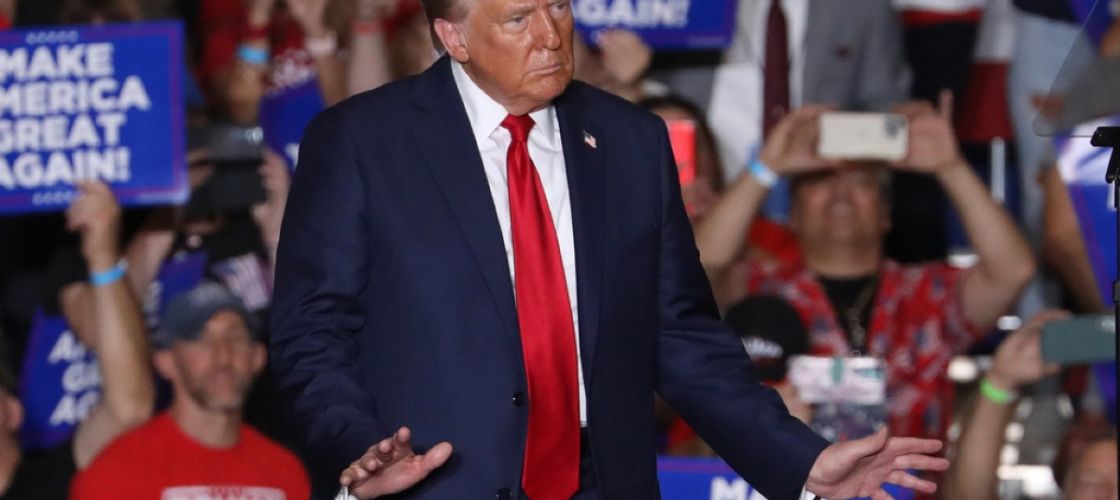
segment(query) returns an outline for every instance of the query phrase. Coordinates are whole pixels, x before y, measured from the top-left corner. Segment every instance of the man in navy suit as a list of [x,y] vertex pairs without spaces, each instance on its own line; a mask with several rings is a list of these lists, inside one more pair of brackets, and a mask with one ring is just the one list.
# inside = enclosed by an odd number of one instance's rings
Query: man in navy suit
[[449,460],[403,496],[428,499],[529,498],[533,500],[657,498],[653,404],[656,389],[735,469],[770,499],[795,498],[804,487],[823,497],[886,496],[878,487],[885,480],[926,491],[935,485],[905,473],[903,469],[945,469],[947,461],[933,457],[941,442],[879,435],[831,447],[789,414],[776,394],[753,380],[742,344],[720,322],[685,213],[664,125],[657,117],[572,79],[572,16],[568,0],[424,0],[435,38],[448,54],[425,73],[358,96],[325,111],[307,128],[279,245],[271,343],[278,384],[305,439],[301,449],[322,491],[343,482],[356,497],[371,497],[380,456],[411,451],[367,448],[406,423],[420,451],[447,440],[455,449]]

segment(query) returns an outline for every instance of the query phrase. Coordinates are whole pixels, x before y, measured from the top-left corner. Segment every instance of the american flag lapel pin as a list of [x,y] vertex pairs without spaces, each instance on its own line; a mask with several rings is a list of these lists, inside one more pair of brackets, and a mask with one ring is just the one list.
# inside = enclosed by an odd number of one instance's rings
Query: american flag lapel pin
[[583,131],[584,142],[593,149],[597,149],[597,142],[596,138],[587,131]]

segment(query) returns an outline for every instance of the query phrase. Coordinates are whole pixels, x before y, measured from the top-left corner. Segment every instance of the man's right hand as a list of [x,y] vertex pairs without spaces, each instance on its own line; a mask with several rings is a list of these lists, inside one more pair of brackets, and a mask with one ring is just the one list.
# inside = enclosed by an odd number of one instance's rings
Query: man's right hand
[[350,464],[340,475],[340,485],[348,487],[351,495],[360,499],[370,499],[383,495],[401,492],[413,486],[425,478],[435,469],[443,465],[449,458],[453,450],[449,442],[441,442],[422,455],[415,454],[410,443],[411,431],[406,427],[401,427],[394,436],[383,440],[368,449],[364,455]]
[[776,124],[764,142],[758,159],[776,174],[783,175],[790,175],[825,168],[837,167],[841,162],[822,158],[817,153],[817,146],[819,139],[819,118],[823,112],[835,110],[833,105],[806,105],[792,111]]

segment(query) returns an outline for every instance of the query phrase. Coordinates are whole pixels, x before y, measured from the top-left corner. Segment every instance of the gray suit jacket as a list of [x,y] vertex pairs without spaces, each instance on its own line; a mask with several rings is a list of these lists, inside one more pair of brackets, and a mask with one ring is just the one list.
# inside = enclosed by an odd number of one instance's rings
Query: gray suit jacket
[[[843,109],[862,110],[884,110],[891,104],[906,99],[910,89],[910,75],[905,60],[900,23],[888,0],[810,0],[804,44],[805,57],[802,96],[803,103],[833,103]],[[678,68],[654,74],[654,78],[663,81],[675,91],[707,110],[710,104],[716,67],[710,65]],[[740,0],[742,5],[756,0]]]

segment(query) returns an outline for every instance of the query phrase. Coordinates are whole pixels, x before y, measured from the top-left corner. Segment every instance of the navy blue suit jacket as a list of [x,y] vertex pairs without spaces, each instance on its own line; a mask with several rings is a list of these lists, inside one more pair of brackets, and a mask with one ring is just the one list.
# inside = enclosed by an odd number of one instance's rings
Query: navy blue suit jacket
[[[404,496],[424,499],[492,498],[500,490],[519,491],[528,409],[514,402],[526,387],[513,289],[496,213],[466,113],[445,56],[423,74],[356,96],[319,114],[306,131],[282,229],[272,310],[271,361],[314,478],[335,487],[341,470],[373,444],[406,424],[420,449],[448,439],[456,449],[450,462]],[[581,346],[591,450],[602,495],[609,498],[657,498],[653,404],[655,389],[749,482],[773,500],[795,497],[825,442],[788,414],[777,394],[754,381],[743,345],[720,322],[684,210],[665,126],[659,118],[583,83],[575,82],[554,102],[561,130],[573,212]]]

